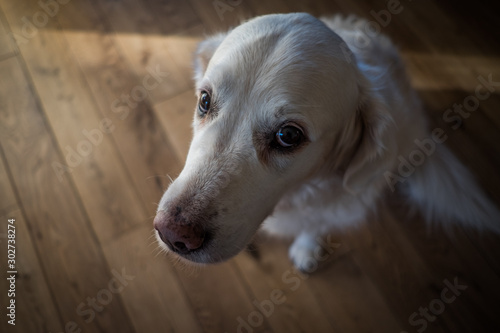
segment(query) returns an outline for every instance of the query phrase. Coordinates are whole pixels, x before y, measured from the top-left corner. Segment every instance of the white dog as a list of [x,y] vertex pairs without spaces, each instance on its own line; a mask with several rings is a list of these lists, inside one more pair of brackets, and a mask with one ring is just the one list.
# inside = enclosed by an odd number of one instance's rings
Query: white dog
[[429,131],[419,100],[410,85],[397,50],[385,36],[365,34],[363,27],[366,21],[350,17],[319,20],[307,14],[261,15],[224,34],[220,34],[201,42],[196,54],[195,75],[198,100],[194,118],[194,135],[184,169],[162,197],[154,223],[160,245],[193,262],[214,263],[228,259],[244,249],[260,226],[272,234],[296,238],[288,253],[297,268],[302,269],[315,249],[317,238],[330,232],[359,224],[388,189],[401,188],[429,220],[473,226],[477,228],[499,231],[500,213],[475,183],[468,171],[442,144],[446,134],[441,130]]

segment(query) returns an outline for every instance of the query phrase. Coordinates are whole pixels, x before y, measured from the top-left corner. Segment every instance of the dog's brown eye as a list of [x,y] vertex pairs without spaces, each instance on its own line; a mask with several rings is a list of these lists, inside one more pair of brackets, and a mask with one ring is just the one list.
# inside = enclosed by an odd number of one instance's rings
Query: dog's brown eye
[[301,143],[301,142],[303,138],[303,133],[298,127],[290,125],[288,125],[281,128],[280,129],[276,134],[276,139],[279,144],[283,147],[289,147],[296,146]]
[[210,109],[211,100],[210,96],[206,91],[202,91],[200,96],[199,103],[199,109],[202,114],[203,114],[207,113]]

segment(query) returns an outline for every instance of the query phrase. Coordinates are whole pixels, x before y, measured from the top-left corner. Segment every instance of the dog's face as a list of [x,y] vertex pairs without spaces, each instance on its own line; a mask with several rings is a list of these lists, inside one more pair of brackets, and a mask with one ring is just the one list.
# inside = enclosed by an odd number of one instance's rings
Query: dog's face
[[356,68],[341,46],[342,40],[319,21],[306,14],[264,16],[245,23],[225,35],[220,35],[201,43],[197,54],[196,81],[198,101],[194,118],[194,135],[183,171],[167,190],[161,200],[154,223],[160,243],[189,261],[204,263],[218,262],[229,258],[243,249],[284,194],[318,172],[332,156],[347,126],[351,126],[359,101],[359,93]]

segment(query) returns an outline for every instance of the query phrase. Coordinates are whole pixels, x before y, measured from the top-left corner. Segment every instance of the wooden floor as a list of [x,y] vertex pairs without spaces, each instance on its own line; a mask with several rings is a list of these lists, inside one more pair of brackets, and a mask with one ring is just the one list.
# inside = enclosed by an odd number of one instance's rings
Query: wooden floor
[[[260,256],[243,253],[225,264],[199,269],[180,267],[158,252],[152,235],[152,220],[156,205],[169,181],[167,174],[174,178],[181,171],[190,140],[190,122],[195,103],[191,78],[191,54],[202,36],[231,27],[241,19],[272,12],[306,11],[314,14],[353,13],[374,20],[372,13],[388,9],[384,0],[289,1],[281,0],[208,1],[113,0],[93,1],[42,1],[46,9],[33,0],[0,0],[0,256],[0,332],[385,332],[500,332],[500,237],[458,230],[452,238],[439,231],[429,233],[419,217],[409,217],[408,208],[393,196],[363,228],[334,238],[341,246],[331,254],[326,265],[308,276],[295,272],[287,259],[287,241],[262,239],[257,246]],[[496,90],[455,130],[442,119],[446,110],[475,92],[479,76],[500,82],[500,50],[497,12],[475,3],[461,4],[455,1],[403,0],[401,12],[392,15],[381,31],[394,39],[406,61],[413,82],[423,100],[433,125],[447,130],[448,144],[471,169],[495,202],[500,203],[500,94]],[[7,324],[7,219],[16,219],[16,326]],[[269,300],[276,297],[276,289],[283,290],[282,303],[271,306]],[[452,291],[448,284],[466,286]],[[213,4],[222,3],[219,16]]]

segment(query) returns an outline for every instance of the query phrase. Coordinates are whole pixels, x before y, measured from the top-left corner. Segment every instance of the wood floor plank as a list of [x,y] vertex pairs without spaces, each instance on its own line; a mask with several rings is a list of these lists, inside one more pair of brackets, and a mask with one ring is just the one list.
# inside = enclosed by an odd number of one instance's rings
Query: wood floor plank
[[[0,214],[5,217],[9,211],[15,210],[19,209],[19,205],[16,199],[13,191],[11,185],[10,180],[7,174],[7,170],[5,166],[6,161],[2,160],[3,156],[0,154],[0,171],[0,187],[3,189],[0,193]],[[7,122],[13,120],[6,117],[8,115],[4,112],[1,112],[0,115],[1,122],[0,123],[0,129],[8,128],[13,125],[10,124],[8,125],[4,125],[4,120],[7,124]]]
[[[500,93],[494,93],[489,97],[487,101],[482,103],[481,106],[481,110],[484,111],[485,115],[486,115],[487,119],[493,123],[497,129],[500,129],[500,114],[497,110],[497,105],[499,105],[500,103]],[[495,76],[499,78],[500,78],[500,75]]]
[[179,282],[177,274],[170,261],[166,259],[164,255],[160,254],[155,240],[152,236],[152,227],[144,226],[106,244],[104,250],[107,254],[108,260],[118,267],[126,267],[127,273],[135,277],[123,292],[122,296],[135,329],[138,333],[156,332],[160,326],[162,331],[171,332],[203,332],[202,328],[191,303]]
[[199,24],[199,18],[197,13],[188,1],[179,1],[175,2],[169,1],[145,0],[144,5],[152,14],[155,18],[155,26],[160,27],[162,35],[176,35],[179,33],[186,31]]
[[[483,83],[492,80],[494,83],[500,81],[500,65],[494,58],[481,56],[477,57],[469,56],[447,56],[431,54],[411,54],[405,54],[406,63],[408,64],[409,73],[413,84],[416,89],[428,91],[433,90],[437,92],[442,91],[463,91],[463,96],[457,95],[457,100],[453,102],[459,104],[463,104],[465,98],[470,95],[476,98],[476,89],[482,94],[486,94],[486,97],[478,99],[479,105],[479,112],[471,112],[471,114],[479,113],[483,110],[496,127],[500,129],[500,117],[495,110],[496,103],[495,99],[499,99],[498,87],[494,86],[485,87]],[[444,113],[445,109],[440,112]],[[486,89],[492,89],[492,91]]]
[[115,31],[114,39],[121,48],[121,52],[128,62],[130,69],[140,78],[144,77],[149,74],[150,69],[157,69],[168,74],[157,87],[149,92],[150,98],[154,103],[163,101],[191,87],[191,76],[187,76],[184,70],[186,60],[191,65],[191,54],[186,54],[185,43],[195,43],[196,41],[187,31],[200,23],[190,16],[184,18],[183,28],[179,30],[173,28],[172,23],[168,20],[158,18],[152,9],[135,1],[129,1],[121,2],[109,1],[102,4],[102,8],[111,29]]
[[[16,266],[17,270],[15,288],[15,326],[10,325],[8,322],[12,319],[5,315],[0,324],[0,328],[2,332],[42,332],[54,331],[61,328],[66,324],[61,321],[52,292],[50,291],[42,269],[40,265],[41,264],[31,241],[28,228],[20,208],[15,207],[10,210],[3,211],[0,215],[2,223],[0,230],[0,245],[1,247],[0,254],[3,258],[7,258],[7,223],[8,219],[15,219],[14,223],[16,232]],[[5,278],[1,279],[0,286],[6,295],[10,289],[7,278],[13,274],[6,274]],[[5,309],[10,305],[6,303],[11,299],[6,296],[2,298],[1,306]],[[3,269],[7,265],[2,265]],[[3,313],[7,314],[9,310]]]
[[292,7],[283,0],[278,0],[274,1],[248,1],[249,7],[251,7],[255,16],[260,15],[280,13],[288,12],[292,11]]
[[[435,52],[466,55],[470,54],[472,49],[481,52],[479,53],[487,54],[491,52],[490,50],[499,50],[496,45],[493,31],[485,30],[480,39],[470,36],[476,32],[469,32],[470,29],[465,29],[462,21],[453,16],[451,16],[436,3],[429,0],[424,0],[417,3],[412,3],[410,6],[413,19],[408,20],[406,23],[413,32],[418,36]],[[419,28],[414,27],[413,21],[420,23]],[[479,8],[471,12],[478,13],[483,10]]]
[[[53,131],[66,160],[58,165],[49,160],[49,166],[58,177],[61,183],[67,182],[72,178],[84,200],[85,207],[100,239],[107,240],[141,223],[148,217],[127,203],[138,200],[137,192],[130,186],[122,186],[130,181],[130,177],[125,171],[119,156],[116,152],[111,129],[120,126],[115,120],[101,116],[97,111],[97,107],[78,65],[75,61],[61,32],[56,30],[40,29],[37,35],[27,43],[20,45],[20,52],[26,63]],[[14,32],[20,34],[22,29],[17,19],[31,10],[22,6],[25,1],[18,1],[10,6],[6,16]],[[119,193],[114,191],[120,187]]]
[[334,15],[342,12],[341,7],[334,1],[321,1],[309,0],[293,2],[281,0],[273,1],[265,1],[253,0],[248,2],[256,15],[260,15],[277,13],[296,12],[305,12],[317,17]]
[[[122,55],[114,35],[107,34],[103,26],[94,24],[102,14],[89,1],[67,4],[67,17],[61,21],[68,46],[79,63],[84,77],[91,91],[96,102],[100,117],[111,119],[115,125],[115,129],[112,134],[118,151],[125,164],[130,179],[138,190],[139,194],[138,199],[144,203],[147,208],[147,218],[155,213],[156,205],[169,182],[167,173],[175,177],[181,170],[181,165],[153,111],[151,101],[154,92],[163,90],[161,83],[166,79],[162,75],[166,69],[159,67],[161,73],[149,72],[136,74]],[[72,32],[71,27],[75,20],[71,19],[81,10],[87,12],[87,16],[76,19],[79,26],[95,31],[93,34]],[[129,96],[128,103],[125,96]]]
[[[483,256],[469,239],[469,237],[479,239],[481,235],[471,229],[454,228],[450,235],[437,228],[422,228],[425,223],[424,219],[418,217],[403,226],[389,223],[385,224],[388,233],[405,233],[408,239],[419,253],[423,256],[435,276],[448,276],[449,282],[453,276],[457,276],[461,284],[466,284],[467,288],[456,303],[452,303],[447,311],[452,313],[462,325],[472,331],[481,329],[487,331],[488,327],[500,327],[493,299],[498,298],[500,293],[497,287],[499,277],[489,266]],[[404,214],[404,206],[397,215],[403,217],[408,214]]]
[[0,9],[0,60],[1,60],[13,55],[15,51],[14,47],[12,43],[12,40],[10,36],[5,28],[3,21],[3,15]]
[[[436,298],[436,292],[433,286],[440,284],[444,277],[434,276],[425,263],[425,258],[421,257],[402,235],[397,234],[391,235],[384,230],[383,225],[392,218],[387,209],[381,207],[377,212],[377,218],[370,217],[364,227],[348,234],[346,240],[353,248],[352,257],[360,268],[373,282],[384,296],[390,308],[395,315],[398,321],[404,325],[402,329],[408,331],[415,330],[410,325],[408,319],[413,312],[418,311],[419,307],[428,304],[430,300]],[[457,325],[449,317],[442,317],[436,324],[432,326],[433,332],[444,332],[457,330]]]
[[[401,7],[397,7],[397,14],[391,14],[387,9],[387,4],[382,1],[372,0],[356,2],[345,0],[336,0],[337,4],[341,7],[343,15],[349,15],[354,14],[365,19],[379,29],[381,34],[389,36],[397,48],[402,51],[423,52],[428,52],[429,48],[420,38],[416,38],[415,34],[407,22],[414,17],[412,7],[420,3],[401,3]],[[425,23],[419,21],[419,25]],[[367,26],[363,26],[363,29],[367,29]]]
[[[433,4],[440,8],[440,13],[447,15],[452,12],[453,21],[457,22],[454,32],[463,39],[467,39],[471,44],[466,43],[468,47],[467,52],[474,55],[485,55],[497,57],[499,50],[496,35],[496,31],[500,28],[500,23],[496,17],[496,11],[491,9],[489,5],[475,6],[472,8],[465,3],[456,3],[452,1],[444,1],[442,2]],[[474,30],[469,28],[474,26]],[[479,31],[481,37],[478,38]]]
[[399,332],[404,325],[401,324],[401,319],[397,318],[386,302],[379,289],[364,272],[363,273],[351,257],[348,257],[340,259],[322,274],[312,275],[310,282],[315,295],[322,307],[324,313],[337,327],[341,327],[341,332]]
[[[6,108],[2,108],[3,119],[9,119],[0,133],[0,142],[26,215],[26,222],[39,258],[43,258],[41,265],[46,273],[49,286],[54,292],[54,298],[59,312],[64,323],[50,321],[45,324],[55,331],[64,331],[67,322],[75,322],[78,327],[94,331],[100,330],[111,331],[117,329],[124,332],[132,332],[130,323],[119,296],[112,302],[106,305],[106,310],[96,315],[93,321],[85,322],[86,317],[77,315],[75,311],[86,298],[94,296],[102,289],[106,287],[113,276],[110,273],[87,217],[72,186],[67,182],[60,183],[47,160],[61,162],[61,157],[54,144],[54,140],[47,127],[41,111],[33,96],[33,91],[26,80],[17,59],[11,58],[0,63],[0,76],[9,80],[0,80],[0,100],[7,101]],[[122,319],[118,322],[114,321],[117,317]]]
[[168,136],[177,154],[183,162],[186,159],[192,136],[192,128],[191,126],[196,105],[196,101],[195,92],[191,89],[164,102],[155,105],[154,109],[157,116]]
[[[229,262],[205,267],[198,270],[196,267],[187,267],[178,269],[178,274],[203,327],[203,331],[212,333],[221,332],[237,332],[240,325],[246,326],[240,322],[249,316],[248,315],[256,310],[255,306],[252,302],[254,297],[248,289],[231,263],[237,257]],[[261,323],[257,317],[255,324],[249,327],[255,332],[275,332],[268,318],[263,317]],[[241,328],[242,332],[246,329]]]
[[[327,263],[323,271],[319,274],[312,274],[309,282],[327,317],[334,321],[338,327],[341,327],[343,332],[399,332],[403,326],[389,306],[380,290],[360,268],[350,254],[351,250],[344,255],[335,258],[333,262]],[[344,243],[343,246],[349,246]]]
[[[247,253],[238,256],[234,263],[238,268],[242,277],[247,283],[255,296],[254,304],[259,304],[261,314],[264,313],[275,332],[340,332],[325,316],[322,308],[313,295],[307,282],[307,276],[296,271],[291,266],[286,253],[287,246],[285,242],[274,242],[269,238],[265,244],[260,244],[257,249],[261,255],[257,259]],[[240,316],[248,322],[253,318],[248,313]],[[255,311],[259,311],[257,305]]]
[[[456,279],[467,286],[467,291],[455,302],[446,305],[446,312],[440,315],[432,327],[441,325],[445,328],[455,331],[474,332],[478,330],[486,330],[490,327],[498,326],[494,313],[494,307],[488,302],[479,305],[480,299],[486,299],[485,289],[489,293],[493,292],[493,286],[498,283],[498,278],[484,261],[482,257],[464,235],[457,231],[451,236],[456,237],[454,242],[450,242],[445,233],[437,228],[430,230],[425,227],[425,223],[422,219],[418,220],[412,219],[410,224],[411,230],[401,222],[408,219],[408,208],[401,210],[402,214],[398,215],[399,219],[389,218],[383,219],[382,227],[384,232],[391,235],[393,239],[400,239],[406,246],[399,246],[400,250],[411,247],[422,259],[423,268],[419,269],[420,275],[425,270],[430,274],[422,280],[429,287],[428,301],[423,303],[424,307],[435,299],[439,299],[439,294],[445,286],[442,281],[446,280],[453,283]],[[419,266],[413,256],[407,253],[406,256],[413,266]],[[411,243],[410,247],[406,243]],[[424,289],[419,289],[424,293]]]
[[[15,326],[8,324],[9,317],[1,318],[0,327],[2,332],[25,332],[48,331],[62,324],[51,292],[48,285],[38,257],[30,236],[28,227],[21,209],[18,205],[14,192],[9,181],[5,164],[6,160],[1,159],[0,164],[0,253],[3,268],[7,268],[8,245],[15,245],[15,270],[17,270],[14,297],[16,309]],[[2,278],[0,282],[0,288],[6,295],[2,298],[1,305],[4,310],[10,305],[7,293],[10,289],[7,278]],[[15,235],[14,243],[9,243],[7,227],[9,219],[14,219]],[[2,116],[6,115],[2,111]],[[2,125],[2,130],[6,130]]]
[[254,283],[249,282],[259,300],[268,299],[273,289],[283,290],[286,298],[286,302],[275,306],[275,310],[270,320],[271,324],[278,328],[278,332],[293,332],[297,330],[301,332],[385,332],[396,331],[402,327],[397,321],[377,289],[358,267],[349,254],[350,250],[340,237],[329,241],[339,244],[339,248],[332,248],[333,252],[328,255],[324,262],[319,262],[316,269],[313,265],[310,274],[304,274],[296,271],[290,263],[287,252],[289,243],[266,237],[263,241],[259,241],[258,248],[259,255],[258,260],[248,254],[244,256],[237,263],[244,277]]
[[247,1],[214,1],[210,3],[202,0],[188,0],[196,12],[205,29],[206,34],[210,35],[213,34],[226,31],[237,26],[242,22],[255,16],[255,13],[250,5]]

